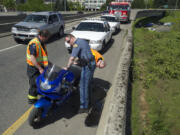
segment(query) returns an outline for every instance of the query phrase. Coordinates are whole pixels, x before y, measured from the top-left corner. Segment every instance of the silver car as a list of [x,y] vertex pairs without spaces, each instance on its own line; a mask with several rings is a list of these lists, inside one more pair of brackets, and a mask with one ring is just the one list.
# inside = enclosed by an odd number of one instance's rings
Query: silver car
[[65,27],[64,21],[61,14],[58,12],[36,12],[27,16],[24,21],[22,21],[16,24],[12,27],[11,31],[16,42],[18,43],[21,41],[29,40],[37,36],[39,30],[43,30],[45,29],[47,30],[52,34],[50,35],[57,34],[61,37],[64,35],[64,31]]

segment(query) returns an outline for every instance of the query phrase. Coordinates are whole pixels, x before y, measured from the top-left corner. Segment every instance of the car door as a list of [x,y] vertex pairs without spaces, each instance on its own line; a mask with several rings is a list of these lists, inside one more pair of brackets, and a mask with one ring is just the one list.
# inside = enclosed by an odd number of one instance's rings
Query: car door
[[104,23],[105,27],[105,30],[107,34],[107,38],[106,43],[109,42],[109,41],[111,37],[111,33],[109,24],[106,22]]
[[59,15],[59,19],[61,26],[63,26],[64,29],[65,25],[64,20],[61,14],[59,12],[58,17]]
[[57,14],[54,14],[53,16],[53,20],[54,30],[54,34],[58,32],[59,30],[60,25],[59,20]]
[[104,36],[105,40],[106,44],[107,43],[109,39],[109,36],[107,31],[108,31],[107,27],[104,22],[104,28],[105,38]]
[[52,34],[54,34],[54,28],[53,19],[53,15],[50,15],[48,19],[48,28],[47,26],[48,31]]

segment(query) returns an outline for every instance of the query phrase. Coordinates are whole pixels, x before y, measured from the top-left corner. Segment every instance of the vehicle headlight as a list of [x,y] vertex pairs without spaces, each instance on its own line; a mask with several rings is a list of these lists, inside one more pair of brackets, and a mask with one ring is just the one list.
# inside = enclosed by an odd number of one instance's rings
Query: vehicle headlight
[[115,27],[111,27],[110,30],[113,31],[115,30]]
[[17,28],[16,27],[12,27],[11,31],[14,32],[18,31],[17,30]]
[[115,29],[116,27],[117,26],[113,26],[112,29]]
[[30,31],[33,33],[38,33],[38,29],[31,29]]
[[90,40],[90,44],[102,44],[102,41],[100,40]]

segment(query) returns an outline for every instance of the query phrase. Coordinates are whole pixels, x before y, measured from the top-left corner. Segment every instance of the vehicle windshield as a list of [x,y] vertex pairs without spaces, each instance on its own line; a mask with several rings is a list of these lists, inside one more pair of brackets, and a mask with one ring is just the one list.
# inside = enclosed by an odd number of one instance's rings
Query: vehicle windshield
[[102,23],[88,22],[83,22],[81,23],[80,23],[76,29],[76,30],[81,31],[93,31],[100,32],[104,32],[104,28]]
[[128,10],[129,9],[129,5],[110,5],[110,10]]
[[114,17],[105,16],[101,16],[102,19],[103,17],[106,21],[111,22],[117,22],[116,18]]
[[26,22],[30,22],[43,23],[47,23],[47,16],[43,15],[28,15],[25,19],[24,21]]

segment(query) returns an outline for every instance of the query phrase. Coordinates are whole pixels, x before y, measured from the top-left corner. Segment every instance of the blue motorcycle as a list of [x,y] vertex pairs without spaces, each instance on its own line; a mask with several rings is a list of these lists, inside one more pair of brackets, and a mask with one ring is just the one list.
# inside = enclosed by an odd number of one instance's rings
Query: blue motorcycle
[[34,107],[30,113],[29,116],[28,120],[30,125],[34,127],[35,126],[41,123],[42,121],[47,115],[49,111],[52,107],[54,105],[59,106],[67,100],[72,94],[75,89],[77,89],[81,71],[80,67],[73,65],[69,70],[65,70],[61,68],[54,65],[53,65],[46,67],[43,73],[37,78],[36,82],[38,90],[38,94],[41,96],[39,100],[34,104]]

